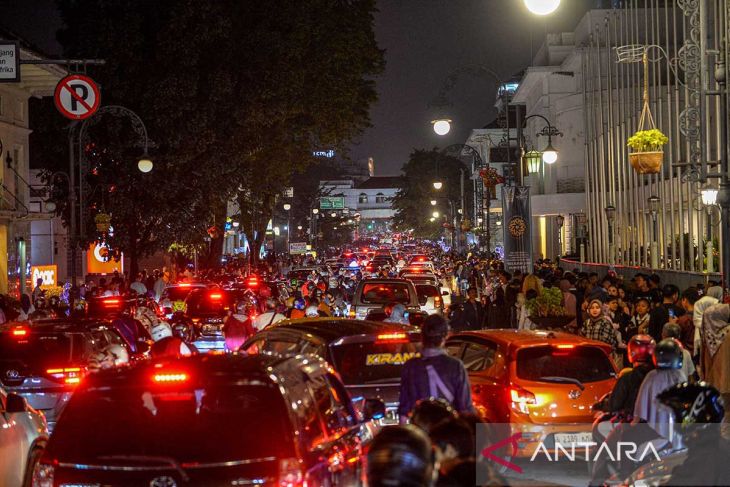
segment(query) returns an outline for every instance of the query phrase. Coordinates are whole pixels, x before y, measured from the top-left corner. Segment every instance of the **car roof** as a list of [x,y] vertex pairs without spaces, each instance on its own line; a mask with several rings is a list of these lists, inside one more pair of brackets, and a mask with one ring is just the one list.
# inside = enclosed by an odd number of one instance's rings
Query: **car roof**
[[364,320],[356,320],[345,318],[337,318],[324,317],[320,318],[306,318],[294,320],[283,320],[265,328],[264,332],[279,330],[294,330],[306,334],[310,334],[328,343],[338,339],[351,336],[374,335],[386,332],[419,332],[418,328],[411,325]]
[[50,319],[34,320],[32,323],[28,322],[11,322],[0,325],[0,333],[9,331],[18,327],[26,327],[32,332],[46,332],[44,333],[55,332],[78,333],[87,332],[96,327],[110,326],[111,321],[102,319],[88,319],[84,318],[74,319],[66,319],[60,318],[58,319]]
[[508,348],[512,351],[525,347],[542,346],[556,344],[596,346],[609,351],[611,347],[608,344],[570,333],[563,332],[536,330],[494,329],[489,330],[483,330],[456,332],[449,336],[449,340],[456,338],[473,337],[489,339]]
[[200,372],[200,377],[227,376],[234,379],[239,378],[255,379],[267,383],[274,383],[274,378],[281,373],[303,368],[308,375],[323,371],[329,370],[329,366],[322,360],[314,356],[259,354],[254,355],[238,354],[222,354],[207,353],[178,358],[161,359],[139,362],[130,366],[111,369],[88,375],[84,380],[85,386],[89,388],[106,387],[117,385],[144,384],[146,378],[156,372],[165,371],[195,370]]

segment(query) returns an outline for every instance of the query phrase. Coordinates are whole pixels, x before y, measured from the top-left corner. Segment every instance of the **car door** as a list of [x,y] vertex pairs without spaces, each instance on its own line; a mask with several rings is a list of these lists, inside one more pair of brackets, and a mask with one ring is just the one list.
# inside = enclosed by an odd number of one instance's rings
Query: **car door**
[[13,419],[11,414],[6,412],[6,396],[4,391],[0,390],[0,485],[10,487],[22,485],[23,469],[25,465],[27,452],[26,446],[25,436],[21,426],[24,422],[18,422]]
[[489,422],[508,422],[509,418],[508,411],[506,407],[508,398],[508,389],[506,385],[508,374],[506,353],[494,342],[486,339],[468,337],[463,342],[462,360],[469,376],[472,392],[472,401],[478,412]]
[[361,455],[360,426],[349,396],[341,382],[334,375],[327,373],[310,376],[309,386],[315,401],[316,406],[323,421],[327,435],[327,441],[318,446],[318,451],[329,473],[329,480],[332,485],[352,485],[357,483],[360,471],[359,464]]

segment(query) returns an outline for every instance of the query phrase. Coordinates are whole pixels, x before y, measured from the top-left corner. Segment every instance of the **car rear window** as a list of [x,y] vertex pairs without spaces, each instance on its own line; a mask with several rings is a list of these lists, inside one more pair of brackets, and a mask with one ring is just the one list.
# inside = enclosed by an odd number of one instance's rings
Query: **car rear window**
[[549,346],[523,348],[518,351],[516,359],[517,369],[517,377],[524,380],[539,381],[544,377],[557,378],[566,378],[575,379],[585,383],[611,379],[614,375],[614,369],[608,356],[600,348],[588,346],[577,346],[571,349],[561,349]]
[[[221,462],[270,457],[291,456],[292,443],[287,413],[281,394],[276,387],[261,383],[261,385],[203,385],[179,386],[175,384],[115,388],[76,392],[56,427],[50,453],[60,460],[79,462],[104,461],[104,457],[123,455],[145,455],[170,457],[179,462]],[[256,441],[243,441],[254,437]]]
[[187,297],[187,314],[192,317],[201,316],[218,315],[223,316],[230,305],[230,296],[228,292],[218,289],[206,290],[195,290]]
[[440,295],[439,290],[435,286],[427,285],[420,285],[416,284],[416,289],[420,304],[425,305],[429,297],[435,297]]
[[172,301],[185,300],[191,291],[191,287],[172,287],[164,290],[163,296]]
[[363,285],[361,301],[365,304],[376,304],[399,303],[406,304],[410,302],[410,292],[407,284],[403,283],[367,283]]
[[402,367],[405,362],[420,355],[421,347],[420,339],[416,334],[404,340],[383,341],[379,342],[354,343],[331,346],[331,351],[335,369],[340,373],[343,381],[346,385],[356,385],[374,383],[396,383],[400,381]]
[[0,333],[0,362],[9,363],[17,363],[31,369],[45,370],[47,368],[53,368],[70,364],[81,357],[85,351],[81,340],[74,340],[73,334],[61,333],[37,333],[31,332],[28,336],[20,339],[9,333]]

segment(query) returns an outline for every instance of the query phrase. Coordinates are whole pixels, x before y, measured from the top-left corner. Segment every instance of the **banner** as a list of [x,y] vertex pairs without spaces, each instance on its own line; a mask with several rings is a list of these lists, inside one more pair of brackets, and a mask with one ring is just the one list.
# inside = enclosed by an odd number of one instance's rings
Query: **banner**
[[111,274],[117,271],[122,273],[123,265],[123,254],[119,261],[115,261],[110,255],[108,247],[104,244],[92,243],[89,247],[86,254],[87,270],[87,274]]
[[58,267],[54,264],[55,265],[31,266],[31,278],[32,288],[35,287],[38,279],[42,279],[41,289],[45,290],[58,285],[57,282]]
[[306,242],[291,242],[289,248],[290,246],[289,250],[290,254],[304,254],[308,251],[308,246]]
[[503,226],[504,238],[504,259],[505,269],[512,273],[517,270],[530,273],[533,269],[532,240],[531,223],[532,219],[531,212],[529,187],[521,186],[503,186],[502,191]]

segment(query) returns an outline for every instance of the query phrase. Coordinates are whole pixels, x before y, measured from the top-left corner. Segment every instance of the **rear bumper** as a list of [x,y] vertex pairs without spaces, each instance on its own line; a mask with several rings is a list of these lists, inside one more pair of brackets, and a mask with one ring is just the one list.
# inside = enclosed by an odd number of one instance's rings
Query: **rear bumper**
[[[563,450],[557,449],[560,454],[564,450],[570,452],[575,450],[576,456],[581,456],[587,451],[592,451],[593,447],[585,444],[592,442],[592,423],[587,422],[583,423],[548,424],[542,425],[529,422],[511,423],[511,434],[520,433],[520,438],[518,442],[518,451],[515,456],[519,458],[529,458],[536,454],[540,455],[546,452],[555,455],[558,442]],[[560,435],[565,435],[562,439]]]

